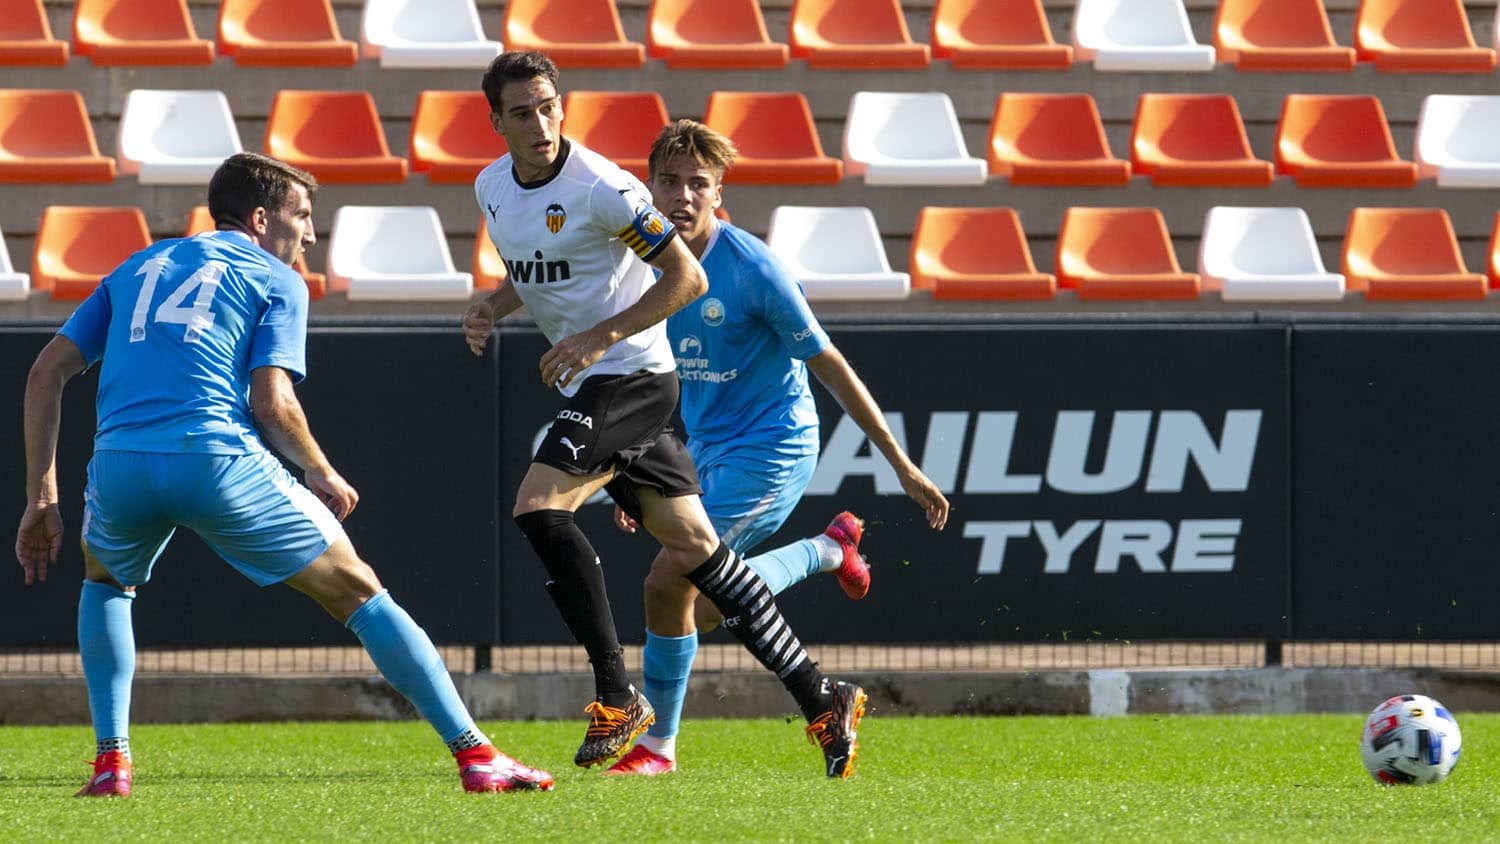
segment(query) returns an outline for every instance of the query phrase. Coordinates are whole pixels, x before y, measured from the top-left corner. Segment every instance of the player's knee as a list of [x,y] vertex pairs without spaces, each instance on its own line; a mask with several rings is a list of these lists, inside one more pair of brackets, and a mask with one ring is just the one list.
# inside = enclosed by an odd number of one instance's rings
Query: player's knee
[[[513,513],[513,521],[535,548],[541,548],[546,546],[561,536],[571,532],[575,525],[574,513],[568,510],[546,509],[531,509],[524,512]],[[517,508],[521,506],[518,501]]]

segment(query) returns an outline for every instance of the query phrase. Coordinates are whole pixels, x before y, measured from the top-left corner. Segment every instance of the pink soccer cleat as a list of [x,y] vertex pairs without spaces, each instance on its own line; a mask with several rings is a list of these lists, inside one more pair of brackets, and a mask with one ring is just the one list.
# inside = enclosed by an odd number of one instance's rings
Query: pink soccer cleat
[[128,797],[131,793],[133,766],[129,758],[119,751],[108,751],[97,756],[93,763],[94,775],[86,786],[75,794],[79,797],[107,797],[111,796]]
[[851,599],[858,600],[866,596],[870,587],[870,574],[868,565],[857,549],[862,538],[863,520],[846,510],[836,516],[823,534],[839,543],[843,550],[843,562],[834,572],[842,588]]
[[525,790],[551,791],[554,786],[553,777],[547,772],[526,766],[498,750],[492,745],[483,745],[458,752],[454,755],[460,769],[462,785],[465,791],[470,793],[507,792]]
[[657,755],[642,745],[638,744],[603,773],[607,775],[640,775],[651,776],[670,773],[676,770],[675,760],[670,759]]

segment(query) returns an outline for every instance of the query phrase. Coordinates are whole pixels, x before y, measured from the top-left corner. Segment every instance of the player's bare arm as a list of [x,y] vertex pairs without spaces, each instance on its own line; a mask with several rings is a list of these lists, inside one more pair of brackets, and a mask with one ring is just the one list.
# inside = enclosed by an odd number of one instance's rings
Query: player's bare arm
[[469,307],[462,321],[465,340],[473,354],[477,356],[482,355],[496,322],[520,308],[522,304],[509,279],[505,278],[500,281],[496,289],[479,298]]
[[311,433],[305,414],[294,390],[290,374],[280,367],[262,366],[252,372],[250,400],[252,412],[259,430],[275,449],[303,470],[305,483],[340,521],[348,517],[358,503],[358,493],[332,466]]
[[57,335],[51,340],[38,356],[29,373],[24,396],[24,431],[26,462],[25,481],[27,504],[18,528],[15,552],[27,585],[46,579],[49,565],[55,564],[61,547],[63,527],[58,501],[56,474],[56,452],[61,413],[61,397],[66,383],[86,367],[86,361],[79,347],[67,337]]
[[883,414],[862,380],[835,346],[829,345],[824,351],[806,361],[808,367],[856,423],[895,470],[905,493],[925,510],[929,527],[940,530],[945,526],[949,511],[949,502],[939,489],[914,463],[897,442],[885,421]]
[[700,265],[679,238],[673,238],[650,263],[661,271],[660,278],[635,303],[584,332],[563,338],[542,356],[539,365],[542,380],[548,387],[571,384],[576,375],[599,360],[611,345],[661,322],[705,293],[709,283]]

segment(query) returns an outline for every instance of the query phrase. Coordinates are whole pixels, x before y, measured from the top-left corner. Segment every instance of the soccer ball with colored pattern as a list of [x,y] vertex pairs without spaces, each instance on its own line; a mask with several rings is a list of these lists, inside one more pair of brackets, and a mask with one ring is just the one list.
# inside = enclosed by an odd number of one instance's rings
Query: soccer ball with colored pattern
[[1422,785],[1439,783],[1447,777],[1459,760],[1461,745],[1461,733],[1457,722],[1447,708],[1437,701],[1424,695],[1406,694],[1390,698],[1374,709],[1365,723],[1360,743],[1362,761],[1367,771],[1379,782],[1391,785]]

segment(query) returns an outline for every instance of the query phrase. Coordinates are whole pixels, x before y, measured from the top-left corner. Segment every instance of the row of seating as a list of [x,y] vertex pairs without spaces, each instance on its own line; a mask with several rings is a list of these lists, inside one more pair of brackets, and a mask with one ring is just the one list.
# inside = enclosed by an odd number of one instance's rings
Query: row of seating
[[[714,92],[705,107],[704,122],[734,139],[742,154],[728,181],[742,183],[836,184],[848,173],[874,185],[982,185],[992,176],[1027,185],[1125,185],[1133,175],[1149,176],[1156,185],[1267,186],[1278,172],[1311,187],[1411,187],[1421,178],[1434,178],[1439,187],[1500,187],[1500,96],[1430,95],[1424,99],[1417,127],[1414,162],[1399,158],[1380,101],[1375,96],[1291,94],[1284,99],[1273,163],[1254,156],[1235,99],[1221,94],[1143,94],[1139,100],[1128,161],[1112,154],[1095,101],[1087,94],[1003,93],[997,97],[985,161],[969,155],[951,99],[944,93],[855,92],[844,127],[842,160],[825,156],[807,102],[800,93]],[[400,183],[412,172],[426,172],[433,183],[465,183],[507,149],[489,124],[489,104],[478,91],[424,91],[414,107],[408,160],[391,154],[374,102],[368,92],[282,91],[274,97],[264,139],[264,151],[307,169],[324,182]],[[163,91],[139,89],[127,93],[116,139],[120,170],[146,184],[206,184],[220,161],[243,148],[227,98],[219,91]],[[115,179],[115,161],[99,153],[80,93],[0,89],[0,182],[95,182]],[[647,175],[646,152],[670,116],[657,93],[571,91],[565,95],[563,131],[643,178]]]
[[[1200,242],[1198,273],[1181,271],[1162,215],[1156,208],[1070,208],[1065,211],[1056,246],[1055,274],[1037,272],[1018,214],[1011,208],[926,207],[918,215],[907,273],[892,272],[872,211],[863,207],[780,206],[772,214],[766,242],[800,280],[810,300],[901,300],[913,290],[931,290],[934,299],[1050,299],[1060,287],[1075,290],[1079,299],[1189,299],[1217,291],[1225,301],[1337,301],[1353,290],[1372,300],[1482,299],[1500,280],[1500,213],[1491,238],[1487,277],[1466,269],[1447,212],[1433,208],[1357,208],[1351,213],[1343,245],[1341,274],[1326,272],[1306,213],[1300,208],[1214,207],[1208,212]],[[439,217],[430,206],[343,206],[335,212],[324,275],[298,265],[314,299],[334,290],[352,300],[464,301],[475,289],[492,289],[506,273],[481,221],[474,244],[473,273],[456,271]],[[32,284],[59,299],[83,299],[120,260],[152,242],[140,208],[50,207],[43,212],[30,277],[15,272],[0,238],[0,299],[26,299]],[[185,235],[213,228],[205,207],[193,210]]]
[[[796,57],[816,68],[922,68],[935,57],[969,69],[1065,69],[1078,60],[1105,71],[1206,71],[1222,60],[1246,71],[1347,71],[1363,60],[1383,71],[1489,73],[1496,65],[1496,49],[1477,46],[1461,0],[1360,0],[1353,48],[1336,44],[1321,0],[1220,0],[1212,46],[1196,42],[1182,0],[1076,0],[1071,46],[1054,42],[1040,0],[936,0],[930,45],[913,42],[899,0],[794,0],[785,44],[771,41],[757,0],[652,0],[645,44],[626,40],[615,0],[507,0],[502,27],[505,48],[545,50],[561,67],[640,67],[648,55],[683,68],[776,68]],[[96,64],[210,64],[218,52],[243,65],[348,66],[361,56],[378,60],[383,68],[481,67],[503,48],[485,36],[474,0],[364,0],[359,46],[341,37],[329,0],[221,0],[216,42],[197,37],[184,0],[75,0],[72,48]],[[68,60],[69,44],[53,38],[41,0],[0,0],[0,64],[62,65]]]

